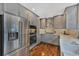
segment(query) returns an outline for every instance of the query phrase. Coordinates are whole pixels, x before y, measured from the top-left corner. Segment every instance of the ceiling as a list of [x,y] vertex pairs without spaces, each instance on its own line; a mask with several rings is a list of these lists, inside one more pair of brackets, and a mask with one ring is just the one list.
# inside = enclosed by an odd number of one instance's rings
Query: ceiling
[[76,4],[74,3],[21,3],[21,4],[32,11],[38,15],[42,18],[52,17],[57,15],[62,14],[65,8],[66,7]]

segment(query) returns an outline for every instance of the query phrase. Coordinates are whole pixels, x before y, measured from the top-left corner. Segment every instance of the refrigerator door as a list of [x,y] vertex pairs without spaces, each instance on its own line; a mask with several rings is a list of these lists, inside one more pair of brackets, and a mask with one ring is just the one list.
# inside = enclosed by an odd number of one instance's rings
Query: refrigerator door
[[23,34],[24,36],[23,32],[24,26],[23,21],[19,21],[19,41],[20,45],[19,43],[21,49],[24,45],[23,46],[24,42],[24,38]]
[[19,44],[19,40],[20,42],[19,37],[19,25],[20,17],[15,16],[7,13],[4,13],[4,55],[6,55],[13,51],[14,51],[20,47]]

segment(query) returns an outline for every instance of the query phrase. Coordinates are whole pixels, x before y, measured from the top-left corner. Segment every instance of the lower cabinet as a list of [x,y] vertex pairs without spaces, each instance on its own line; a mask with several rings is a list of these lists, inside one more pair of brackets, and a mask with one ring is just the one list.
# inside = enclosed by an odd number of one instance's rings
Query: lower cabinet
[[59,40],[59,36],[58,36],[51,34],[44,34],[44,36],[43,34],[41,38],[43,42],[46,42],[51,44],[60,45]]

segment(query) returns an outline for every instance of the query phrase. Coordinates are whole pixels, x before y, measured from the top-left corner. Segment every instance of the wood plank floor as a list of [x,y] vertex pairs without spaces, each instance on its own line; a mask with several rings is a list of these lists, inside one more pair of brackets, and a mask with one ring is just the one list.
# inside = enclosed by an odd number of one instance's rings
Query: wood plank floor
[[49,44],[47,43],[42,42],[30,50],[31,57],[32,56],[60,56],[60,47],[56,45]]

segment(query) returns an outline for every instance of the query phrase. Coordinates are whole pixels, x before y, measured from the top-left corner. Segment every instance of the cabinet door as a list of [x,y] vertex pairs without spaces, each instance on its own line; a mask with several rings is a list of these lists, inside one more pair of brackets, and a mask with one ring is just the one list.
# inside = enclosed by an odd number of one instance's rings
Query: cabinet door
[[66,8],[66,28],[69,29],[77,29],[77,6],[73,6]]
[[78,32],[79,30],[79,3],[77,7],[78,7],[78,17],[77,15],[78,19],[78,23],[77,25],[78,27]]
[[41,29],[45,29],[46,27],[46,19],[40,19],[40,27]]
[[38,17],[34,14],[32,14],[32,18],[31,21],[33,25],[38,26],[38,18],[37,20]]
[[4,6],[4,11],[14,14],[18,15],[19,13],[19,4],[15,3],[5,3]]
[[3,14],[3,3],[0,3],[0,14]]
[[28,17],[30,21],[31,26],[32,25],[36,25],[37,27],[38,23],[38,16],[31,12],[27,13],[30,14],[28,16],[30,17]]
[[58,16],[54,17],[54,28],[59,29],[64,29],[65,27],[65,20],[63,15]]
[[28,23],[27,19],[21,17],[21,21],[22,20],[20,24],[20,29],[21,41],[20,40],[21,44],[21,47],[25,46],[26,48],[27,46],[27,41],[29,40],[28,37],[28,25],[27,21]]
[[20,16],[23,17],[27,19],[27,14],[28,16],[27,12],[27,9],[20,5]]
[[43,42],[51,43],[52,44],[59,45],[59,40],[58,36],[51,34],[43,34],[45,35],[41,35],[43,36],[41,37]]
[[46,28],[53,28],[53,18],[48,18],[46,22]]

